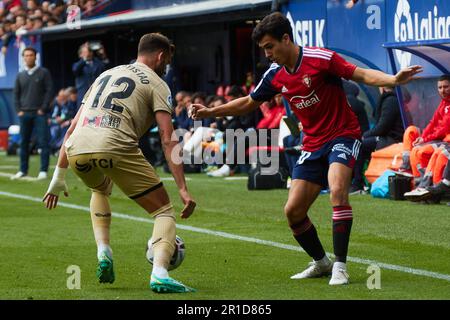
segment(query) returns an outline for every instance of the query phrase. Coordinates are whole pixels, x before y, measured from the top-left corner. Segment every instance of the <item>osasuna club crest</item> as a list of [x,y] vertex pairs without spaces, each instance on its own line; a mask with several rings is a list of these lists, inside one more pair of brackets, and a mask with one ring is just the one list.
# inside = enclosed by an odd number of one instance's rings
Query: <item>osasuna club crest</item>
[[305,75],[303,78],[303,83],[309,88],[311,87],[312,81],[310,76],[309,75]]

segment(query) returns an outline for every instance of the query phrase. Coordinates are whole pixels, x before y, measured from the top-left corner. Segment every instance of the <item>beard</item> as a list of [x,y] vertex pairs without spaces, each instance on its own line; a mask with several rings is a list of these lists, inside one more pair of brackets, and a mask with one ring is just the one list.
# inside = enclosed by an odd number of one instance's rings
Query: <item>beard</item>
[[154,71],[155,71],[155,72],[159,77],[163,77],[165,75],[166,71],[166,65],[164,64],[160,64],[162,65],[157,66]]

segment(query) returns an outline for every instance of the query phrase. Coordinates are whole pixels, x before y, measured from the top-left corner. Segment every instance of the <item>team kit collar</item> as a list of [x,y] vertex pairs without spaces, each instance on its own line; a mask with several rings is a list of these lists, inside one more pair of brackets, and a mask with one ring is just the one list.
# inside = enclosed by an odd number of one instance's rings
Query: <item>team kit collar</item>
[[302,61],[303,55],[303,48],[301,46],[297,46],[299,47],[299,54],[294,68],[294,72],[290,73],[286,66],[284,66],[284,70],[289,74],[295,74],[299,69]]

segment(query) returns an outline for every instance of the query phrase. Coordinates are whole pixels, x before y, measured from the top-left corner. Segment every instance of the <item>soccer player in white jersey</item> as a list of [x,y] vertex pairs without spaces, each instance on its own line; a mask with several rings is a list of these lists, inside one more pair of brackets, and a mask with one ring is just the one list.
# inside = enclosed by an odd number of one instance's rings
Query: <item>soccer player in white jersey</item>
[[48,190],[43,199],[48,209],[56,208],[60,192],[67,196],[67,186],[64,178],[69,165],[77,176],[92,190],[90,207],[93,229],[98,249],[97,277],[101,283],[114,283],[113,257],[110,242],[111,209],[108,198],[114,183],[130,198],[140,205],[155,219],[152,236],[154,259],[150,282],[151,289],[156,292],[190,292],[195,290],[168,276],[168,266],[175,249],[176,226],[174,210],[167,193],[159,178],[138,147],[138,140],[149,128],[152,123],[157,122],[166,159],[179,190],[179,194],[184,205],[180,218],[188,218],[193,212],[196,204],[187,189],[182,164],[175,164],[171,158],[172,152],[178,141],[171,141],[173,129],[171,118],[172,109],[170,89],[161,78],[172,57],[174,48],[167,37],[156,33],[143,35],[139,42],[137,61],[132,64],[118,66],[102,73],[95,81],[84,97],[82,104],[66,135],[54,174]]

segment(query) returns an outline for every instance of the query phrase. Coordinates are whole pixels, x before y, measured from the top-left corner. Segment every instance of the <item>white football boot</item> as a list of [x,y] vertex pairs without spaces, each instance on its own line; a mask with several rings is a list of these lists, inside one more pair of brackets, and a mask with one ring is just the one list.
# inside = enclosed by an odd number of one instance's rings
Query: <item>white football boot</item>
[[333,264],[328,258],[324,259],[320,260],[322,261],[315,261],[311,262],[308,264],[308,268],[303,271],[292,276],[291,275],[291,279],[296,279],[317,278],[328,275],[330,274],[332,270]]
[[329,285],[345,285],[349,284],[349,276],[346,270],[346,268],[345,263],[337,262],[335,262],[332,269],[332,274],[331,278],[329,282]]

